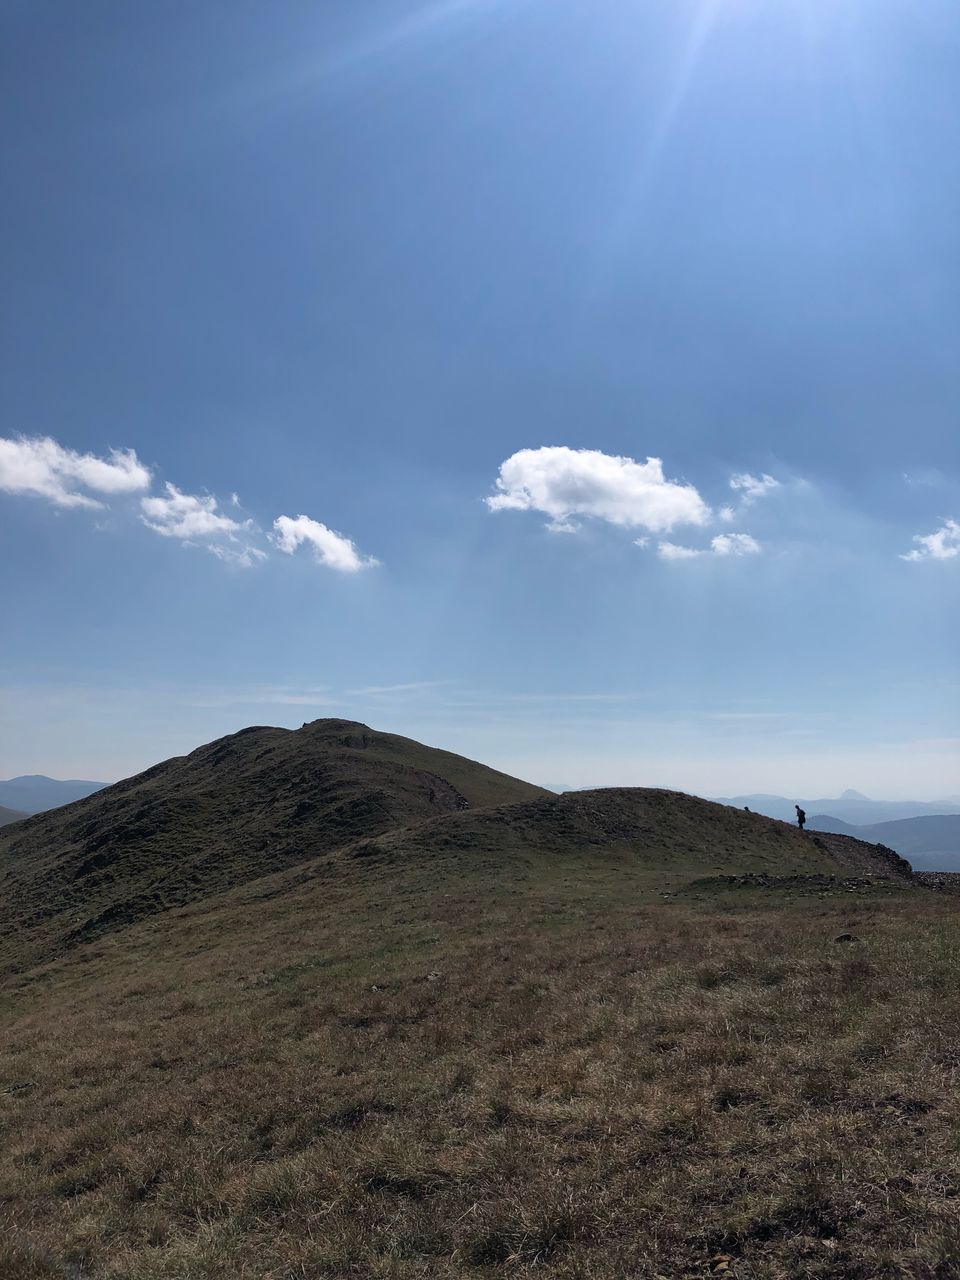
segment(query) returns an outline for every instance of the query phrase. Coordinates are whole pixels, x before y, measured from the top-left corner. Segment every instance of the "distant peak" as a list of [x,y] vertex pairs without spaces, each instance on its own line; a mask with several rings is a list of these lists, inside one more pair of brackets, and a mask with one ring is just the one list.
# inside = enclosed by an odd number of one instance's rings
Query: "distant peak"
[[865,801],[869,799],[868,797],[858,791],[851,789],[847,789],[841,794],[840,798],[846,800],[858,800]]

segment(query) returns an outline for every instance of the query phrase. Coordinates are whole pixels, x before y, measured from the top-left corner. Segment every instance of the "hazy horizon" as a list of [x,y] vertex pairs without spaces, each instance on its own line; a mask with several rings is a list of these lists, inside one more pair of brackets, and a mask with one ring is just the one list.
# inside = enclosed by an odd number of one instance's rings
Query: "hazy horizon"
[[[124,734],[131,720],[136,721],[138,744],[144,731],[138,717],[125,714],[130,695],[113,712],[88,708],[85,735],[75,744],[63,741],[43,759],[45,735],[37,733],[36,755],[23,767],[20,743],[30,738],[30,725],[23,722],[23,735],[0,747],[0,777],[37,773],[112,783],[139,772],[171,756],[186,754],[206,742],[258,723],[292,730],[309,720],[330,717],[359,720],[377,729],[419,739],[430,745],[462,754],[539,785],[578,788],[609,786],[661,786],[708,797],[767,793],[792,797],[839,797],[844,790],[857,790],[876,800],[946,801],[957,791],[952,742],[879,743],[871,753],[844,751],[826,741],[814,767],[803,751],[771,761],[763,749],[763,732],[744,747],[753,754],[696,757],[678,753],[689,734],[703,735],[705,723],[730,746],[730,721],[720,712],[709,718],[652,718],[646,723],[611,718],[598,722],[552,718],[548,745],[522,712],[512,714],[504,698],[499,719],[489,713],[492,699],[470,698],[469,705],[485,704],[485,723],[453,726],[438,707],[398,709],[396,701],[410,698],[410,691],[378,692],[368,699],[332,700],[326,705],[309,701],[306,694],[285,693],[286,703],[272,703],[264,692],[258,707],[273,714],[240,716],[234,711],[208,705],[218,696],[166,700],[155,724],[157,751],[123,759],[108,754],[109,742],[83,750],[83,743],[97,744],[94,726],[107,735]],[[639,730],[671,738],[675,745],[659,754],[628,754],[627,743]],[[912,769],[927,779],[911,788],[903,783]],[[733,712],[737,738],[744,737],[743,721]],[[583,741],[596,741],[596,750],[583,752]],[[85,762],[96,760],[103,767],[91,769]]]

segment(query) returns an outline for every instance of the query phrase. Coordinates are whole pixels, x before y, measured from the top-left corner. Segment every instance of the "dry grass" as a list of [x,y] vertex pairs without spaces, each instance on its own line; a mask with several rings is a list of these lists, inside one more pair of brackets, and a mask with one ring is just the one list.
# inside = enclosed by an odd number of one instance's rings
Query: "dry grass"
[[[778,893],[728,894],[662,903],[635,884],[628,896],[613,873],[527,878],[511,886],[440,875],[427,887],[384,868],[359,872],[356,885],[301,884],[282,897],[240,895],[127,930],[4,989],[0,1067],[0,1274],[7,1280],[96,1277],[131,1280],[339,1277],[543,1276],[600,1280],[663,1276],[926,1278],[960,1276],[960,940],[955,901],[915,891],[788,900]],[[862,941],[834,943],[846,931]]]

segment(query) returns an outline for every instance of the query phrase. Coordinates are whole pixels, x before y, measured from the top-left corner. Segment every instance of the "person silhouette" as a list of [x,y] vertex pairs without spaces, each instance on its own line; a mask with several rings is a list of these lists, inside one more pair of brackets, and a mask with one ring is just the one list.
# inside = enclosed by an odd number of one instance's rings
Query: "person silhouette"
[[806,813],[799,805],[795,805],[798,827],[802,830],[804,829],[806,818]]

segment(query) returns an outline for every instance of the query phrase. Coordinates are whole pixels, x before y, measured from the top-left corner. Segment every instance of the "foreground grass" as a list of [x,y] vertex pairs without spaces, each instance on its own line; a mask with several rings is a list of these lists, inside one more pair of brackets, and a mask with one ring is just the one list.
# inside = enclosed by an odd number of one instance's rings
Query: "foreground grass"
[[511,891],[452,876],[413,891],[391,871],[360,886],[304,885],[292,898],[227,902],[137,929],[12,984],[3,992],[0,1067],[0,1274],[7,1280],[89,1276],[128,1280],[327,1277],[550,1276],[596,1280],[659,1277],[960,1277],[960,943],[954,901],[915,891],[792,899],[762,892],[659,901],[651,890],[626,897],[606,875],[531,877]]

